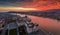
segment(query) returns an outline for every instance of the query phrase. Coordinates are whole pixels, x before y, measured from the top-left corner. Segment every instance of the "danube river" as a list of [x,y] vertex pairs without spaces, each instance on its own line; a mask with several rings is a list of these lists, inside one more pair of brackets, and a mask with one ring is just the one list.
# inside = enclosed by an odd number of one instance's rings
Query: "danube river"
[[55,34],[56,35],[56,33],[59,33],[60,31],[60,21],[53,19],[40,17],[34,16],[29,16],[29,17],[32,21],[33,23],[37,23],[40,27],[41,28],[47,31]]

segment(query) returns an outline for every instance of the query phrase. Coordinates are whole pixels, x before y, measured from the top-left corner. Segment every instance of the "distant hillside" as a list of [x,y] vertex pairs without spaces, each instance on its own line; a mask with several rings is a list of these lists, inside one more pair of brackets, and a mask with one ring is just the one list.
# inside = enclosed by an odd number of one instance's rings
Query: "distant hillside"
[[[51,9],[53,10],[49,10],[36,12],[32,11],[34,12],[17,12],[18,13],[23,14],[32,15],[40,17],[50,18],[60,20],[60,9]],[[12,12],[15,13],[16,13],[16,12]],[[11,13],[11,12],[10,11],[10,13]]]

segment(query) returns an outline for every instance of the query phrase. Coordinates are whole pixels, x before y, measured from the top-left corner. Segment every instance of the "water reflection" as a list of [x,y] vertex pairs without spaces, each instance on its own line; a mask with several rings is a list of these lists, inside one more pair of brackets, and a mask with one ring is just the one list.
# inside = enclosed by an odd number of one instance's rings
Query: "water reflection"
[[52,32],[54,33],[59,31],[60,33],[59,29],[60,31],[60,21],[59,21],[52,19],[40,17],[33,16],[29,16],[29,17],[32,21],[33,22],[39,24],[40,27],[47,31]]

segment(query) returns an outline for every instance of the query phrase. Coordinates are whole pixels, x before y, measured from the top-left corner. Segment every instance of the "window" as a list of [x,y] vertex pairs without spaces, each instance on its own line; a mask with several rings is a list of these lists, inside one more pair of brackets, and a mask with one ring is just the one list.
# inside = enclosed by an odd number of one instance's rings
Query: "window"
[[28,24],[29,29],[30,28],[33,28],[35,26],[33,25],[35,24],[32,23]]
[[1,26],[4,27],[4,25]]
[[0,35],[2,32],[2,30],[0,30]]
[[5,30],[5,35],[8,35],[8,30]]
[[20,26],[19,28],[18,26],[19,32],[19,34],[22,35],[27,35],[26,27],[24,26]]
[[12,29],[9,31],[9,35],[17,35],[17,29]]

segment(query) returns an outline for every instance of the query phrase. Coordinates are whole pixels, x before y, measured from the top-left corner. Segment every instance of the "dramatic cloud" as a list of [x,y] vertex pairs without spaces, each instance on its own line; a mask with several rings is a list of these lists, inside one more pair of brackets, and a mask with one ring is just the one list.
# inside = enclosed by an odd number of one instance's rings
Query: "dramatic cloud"
[[35,8],[41,10],[54,9],[60,9],[60,0],[7,0],[9,1],[5,0],[0,0],[0,6],[5,6],[3,7],[7,6],[6,7],[10,6],[17,7],[24,7],[31,8]]

